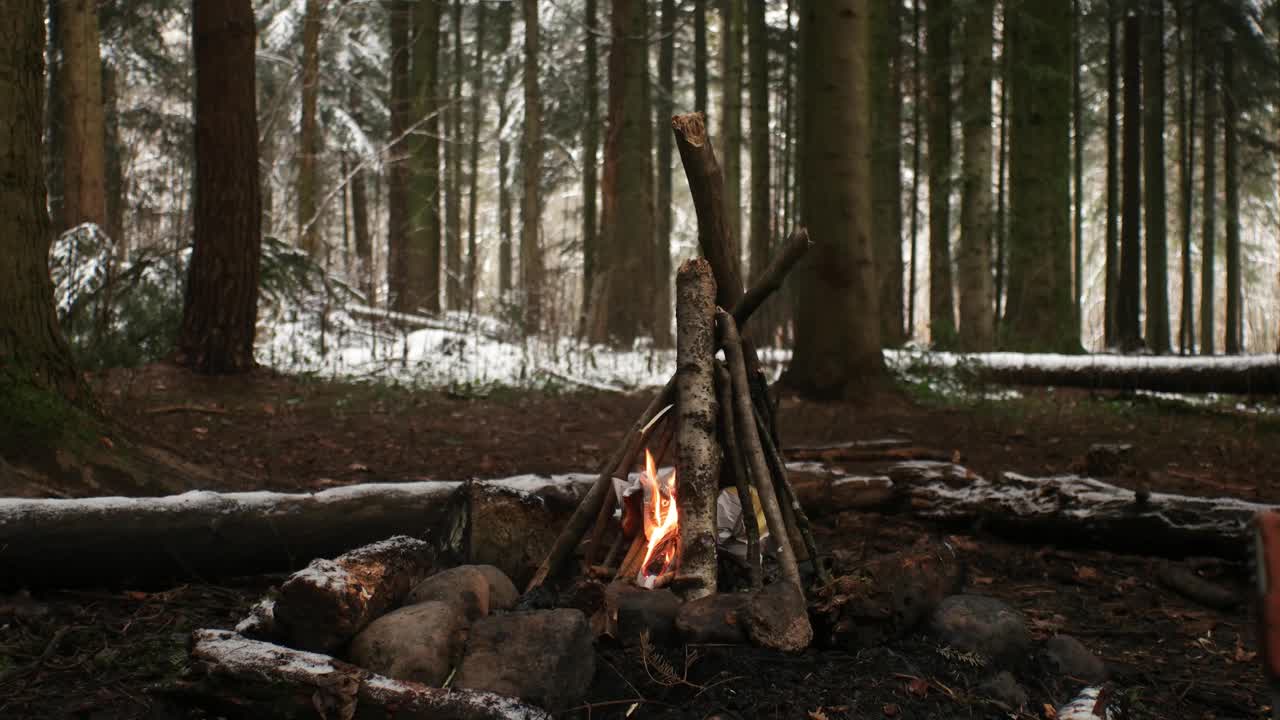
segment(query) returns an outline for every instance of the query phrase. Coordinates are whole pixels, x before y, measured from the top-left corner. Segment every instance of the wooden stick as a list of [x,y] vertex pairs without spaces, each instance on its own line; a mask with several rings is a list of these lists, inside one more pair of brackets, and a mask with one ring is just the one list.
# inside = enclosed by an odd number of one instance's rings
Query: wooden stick
[[674,116],[671,120],[671,125],[694,203],[698,225],[698,240],[703,256],[710,262],[716,282],[716,302],[722,308],[735,308],[743,298],[743,281],[737,253],[738,245],[733,234],[733,224],[725,208],[723,174],[708,136],[703,114],[696,112]]
[[717,392],[721,408],[721,428],[724,454],[729,460],[742,510],[742,517],[747,539],[747,558],[752,589],[760,589],[763,583],[760,550],[759,531],[754,504],[750,490],[747,472],[737,437],[730,372],[723,363],[717,361]]
[[742,441],[750,470],[764,509],[769,530],[779,548],[779,559],[785,579],[794,584],[803,596],[803,589],[794,552],[788,537],[785,523],[764,455],[758,431],[755,424],[740,336],[732,316],[721,309],[716,312],[732,382],[733,399],[737,413],[736,424],[738,439]]
[[733,308],[734,319],[741,326],[767,298],[780,288],[786,276],[812,245],[806,228],[801,226],[794,229],[782,248],[777,252],[764,271],[756,280],[754,285],[742,297]]
[[638,532],[633,539],[631,546],[618,571],[616,579],[622,580],[631,578],[632,580],[639,570],[639,566],[643,559],[644,550],[647,545],[647,540],[642,532]]
[[785,460],[781,455],[769,434],[762,418],[758,412],[755,418],[767,459],[782,492],[782,499],[792,510],[795,525],[802,540],[806,552],[810,558],[820,582],[825,586],[832,581],[830,573],[821,563],[811,524],[803,506],[799,501],[786,470]]

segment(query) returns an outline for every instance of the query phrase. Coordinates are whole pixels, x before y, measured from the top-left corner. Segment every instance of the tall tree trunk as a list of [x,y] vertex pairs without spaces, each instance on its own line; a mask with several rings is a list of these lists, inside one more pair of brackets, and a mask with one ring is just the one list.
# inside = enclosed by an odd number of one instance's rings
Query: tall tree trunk
[[472,91],[470,102],[471,134],[469,144],[469,156],[468,244],[465,277],[465,295],[469,309],[474,310],[478,291],[478,263],[479,255],[477,222],[478,206],[478,181],[479,139],[483,121],[484,103],[483,105],[485,71],[483,66],[486,29],[486,6],[479,2],[475,5],[476,21],[476,46],[474,64],[471,69]]
[[195,67],[195,152],[194,245],[189,266],[182,324],[178,342],[177,361],[203,374],[243,373],[253,368],[261,245],[261,198],[258,169],[255,69],[255,24],[250,0],[196,0],[191,17]]
[[453,38],[453,47],[451,69],[453,88],[448,110],[449,124],[446,158],[447,188],[444,193],[446,208],[445,239],[446,255],[446,308],[454,311],[464,309],[466,302],[464,291],[464,273],[462,265],[462,222],[461,217],[463,180],[462,176],[463,132],[463,77],[466,71],[462,43],[462,9],[461,0],[454,0],[451,8],[450,21]]
[[[513,239],[512,202],[509,177],[510,143],[505,134],[511,108],[508,96],[515,74],[515,63],[508,52],[512,35],[514,3],[503,3],[498,6],[499,55],[504,59],[499,81],[498,100],[499,119],[496,132],[499,148],[498,172],[499,178],[499,296],[504,302],[509,300],[513,285]],[[593,197],[589,195],[589,201],[594,202]]]
[[93,0],[66,0],[60,3],[58,23],[63,53],[61,79],[64,142],[62,160],[63,172],[62,231],[86,222],[96,224],[105,231],[108,225],[105,170],[105,142],[106,136],[97,7]]
[[741,185],[742,173],[741,162],[742,136],[743,30],[744,0],[720,0],[722,21],[721,54],[722,92],[721,96],[720,143],[723,149],[722,159],[725,187],[724,201],[726,214],[730,221],[732,251],[734,260],[741,275]]
[[[770,156],[768,30],[764,3],[749,2],[747,12],[750,101],[750,165],[751,169],[749,223],[749,287],[763,273],[769,261],[772,244],[770,221]],[[757,314],[757,321],[750,333],[758,345],[773,346],[773,307],[769,307]],[[670,140],[670,131],[659,134]],[[660,197],[659,206],[661,213],[663,204]]]
[[388,101],[389,119],[387,214],[387,263],[388,305],[399,309],[406,307],[408,271],[408,239],[410,231],[409,189],[412,163],[409,149],[413,146],[406,137],[410,122],[411,92],[410,61],[412,50],[410,43],[411,10],[407,0],[391,0],[388,4],[390,54],[389,97]]
[[583,258],[583,289],[581,315],[585,319],[591,314],[592,290],[595,284],[598,249],[597,191],[597,155],[599,144],[599,70],[597,42],[598,24],[597,0],[586,0],[584,22],[586,28],[585,47],[585,87],[584,102],[587,114],[583,132],[583,212],[582,216]]
[[[1187,3],[1179,0],[1174,4],[1177,11],[1177,37],[1178,43],[1176,60],[1178,89],[1179,179],[1179,226],[1181,241],[1181,305],[1179,335],[1179,350],[1182,355],[1193,353],[1195,348],[1194,325],[1194,289],[1191,258],[1191,241],[1193,234],[1193,198],[1196,96],[1195,29],[1196,3]],[[1187,50],[1186,38],[1189,31],[1192,38],[1190,55]],[[1187,4],[1191,15],[1189,29],[1186,20]],[[1190,87],[1188,91],[1188,64],[1190,64]]]
[[1083,19],[1081,13],[1080,0],[1072,0],[1072,85],[1073,189],[1073,247],[1074,251],[1073,276],[1073,296],[1077,335],[1083,336],[1084,257],[1083,212],[1084,203],[1083,186],[1083,154],[1087,140],[1083,131],[1083,118],[1084,108],[1082,82],[1082,69]]
[[296,186],[297,202],[296,224],[299,244],[313,260],[322,260],[322,249],[317,215],[319,132],[317,113],[319,85],[319,39],[322,23],[321,17],[324,11],[324,0],[306,0],[303,23],[303,47],[301,85],[301,115],[298,142],[297,182]]
[[959,341],[961,350],[972,352],[990,351],[994,345],[994,303],[991,267],[992,201],[991,195],[992,83],[993,72],[992,61],[994,0],[975,0],[967,9],[964,20],[964,71],[961,106],[963,111],[964,163],[961,209],[961,247],[959,267],[960,311]]
[[1003,342],[1009,349],[1027,351],[1079,351],[1080,344],[1075,329],[1071,296],[1070,180],[1070,35],[1061,31],[1070,24],[1070,4],[1034,0],[1009,0],[1006,16],[1010,57],[1010,180],[1009,283]]
[[1233,44],[1229,41],[1222,44],[1222,93],[1224,140],[1224,166],[1226,269],[1226,291],[1225,340],[1224,349],[1227,354],[1238,354],[1243,352],[1243,331],[1242,314],[1243,304],[1240,231],[1240,204],[1239,191],[1240,175],[1237,125],[1239,117],[1236,96],[1238,85],[1234,67]]
[[930,268],[930,337],[934,348],[949,348],[955,344],[956,334],[950,241],[950,208],[952,145],[951,37],[953,16],[952,0],[926,0],[926,68],[928,97],[929,231]]
[[865,189],[871,184],[869,82],[870,0],[801,0],[803,98],[801,143],[802,211],[805,224],[815,238],[822,238],[797,267],[796,343],[787,381],[802,390],[826,397],[851,397],[878,383],[884,371],[878,323],[863,320],[878,316],[871,221],[871,199]]
[[703,113],[705,119],[709,109],[708,92],[708,57],[707,34],[707,11],[706,6],[707,0],[694,0],[694,28],[695,42],[694,65],[695,101],[695,111]]
[[1006,278],[1007,216],[1007,204],[1006,200],[1008,152],[1007,148],[1009,76],[1008,23],[1005,19],[1007,6],[1002,3],[1002,29],[1000,59],[999,144],[997,155],[998,159],[997,178],[997,193],[994,230],[995,236],[995,274],[993,327],[998,330],[1003,319]]
[[[654,254],[653,338],[656,346],[663,348],[673,347],[672,282],[671,244],[672,216],[672,169],[673,135],[670,128],[670,120],[674,113],[674,53],[676,0],[662,0],[659,32],[660,40],[656,121],[657,158],[656,243]],[[766,174],[766,204],[768,178]]]
[[1141,16],[1136,10],[1129,12],[1124,21],[1124,92],[1122,222],[1119,292],[1117,306],[1117,327],[1120,346],[1123,351],[1132,352],[1142,347],[1141,314],[1141,141],[1142,120],[1141,103]]
[[1167,211],[1165,173],[1165,76],[1163,0],[1147,0],[1143,58],[1144,121],[1146,265],[1146,347],[1153,353],[1164,354],[1170,351],[1170,329],[1167,284]]
[[1108,32],[1107,90],[1106,181],[1106,239],[1104,277],[1104,331],[1105,347],[1110,348],[1116,345],[1119,333],[1117,316],[1119,284],[1120,145],[1119,134],[1120,96],[1120,46],[1117,31],[1117,0],[1108,0],[1106,9]]
[[541,327],[544,277],[544,262],[539,236],[541,211],[540,184],[542,143],[541,132],[541,96],[538,77],[539,29],[537,0],[522,0],[525,39],[523,80],[524,106],[521,165],[523,173],[521,207],[520,267],[524,304],[524,331],[528,336],[537,333]]
[[917,249],[919,218],[919,196],[921,161],[923,102],[922,44],[920,0],[913,0],[912,7],[912,176],[909,207],[910,217],[910,253],[907,298],[907,339],[915,336],[915,326],[917,283]]
[[605,141],[602,186],[602,250],[598,272],[604,288],[601,303],[594,309],[601,316],[590,324],[592,341],[617,343],[628,347],[644,329],[649,317],[651,283],[645,281],[651,274],[645,264],[650,257],[653,234],[652,168],[651,161],[652,136],[647,54],[648,12],[644,0],[611,0],[611,41],[608,62],[608,123]]
[[872,109],[872,195],[876,269],[880,302],[880,330],[882,343],[886,346],[898,347],[904,342],[903,305],[901,134],[902,110],[901,53],[901,3],[874,1],[871,5],[872,39],[871,75]]
[[105,180],[107,223],[106,229],[115,246],[117,260],[126,258],[129,243],[124,231],[124,221],[128,192],[128,181],[124,174],[124,149],[120,132],[120,72],[113,63],[104,63],[102,77],[106,136],[105,141]]
[[1219,97],[1215,79],[1216,65],[1213,60],[1213,28],[1205,28],[1209,31],[1202,47],[1203,57],[1203,140],[1202,239],[1201,287],[1200,310],[1200,354],[1211,355],[1215,353],[1215,269],[1217,188],[1216,146],[1217,118]]
[[[370,234],[369,204],[366,189],[366,180],[367,172],[360,157],[356,155],[354,159],[358,166],[350,174],[351,215],[357,263],[356,270],[358,286],[370,305],[376,302],[373,274],[372,240]],[[363,108],[361,74],[357,73],[354,84],[349,88],[348,105],[352,122],[363,130],[365,126],[365,120]]]

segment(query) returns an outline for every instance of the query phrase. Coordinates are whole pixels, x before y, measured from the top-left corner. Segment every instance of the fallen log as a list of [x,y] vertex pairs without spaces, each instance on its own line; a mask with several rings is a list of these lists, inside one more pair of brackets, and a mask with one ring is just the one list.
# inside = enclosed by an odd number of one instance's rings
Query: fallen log
[[374,720],[551,720],[546,711],[494,693],[433,688],[414,682],[394,680],[322,654],[300,651],[246,638],[226,630],[197,630],[192,637],[191,657],[195,679],[161,691],[183,696],[235,717],[317,717]]
[[[420,536],[440,523],[461,483],[440,481],[352,485],[313,493],[242,492],[222,493],[202,491],[164,497],[59,499],[0,499],[0,588],[108,586],[152,587],[195,579],[208,581],[223,577],[296,570],[316,557],[327,557],[398,534]],[[579,495],[592,477],[580,474],[550,477],[525,476],[496,482],[540,496],[568,490]]]

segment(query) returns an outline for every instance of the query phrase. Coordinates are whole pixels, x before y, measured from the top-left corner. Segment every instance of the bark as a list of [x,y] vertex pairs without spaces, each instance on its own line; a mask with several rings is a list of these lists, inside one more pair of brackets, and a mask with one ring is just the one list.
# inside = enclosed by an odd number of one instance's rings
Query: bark
[[679,508],[680,552],[679,586],[685,599],[690,600],[715,594],[717,588],[716,527],[716,505],[721,458],[716,431],[719,411],[714,383],[715,325],[715,285],[710,266],[704,259],[693,259],[681,266],[676,279],[677,366],[676,379],[677,403],[677,504]]
[[462,0],[454,0],[451,6],[450,25],[453,37],[452,56],[449,71],[452,77],[452,93],[448,105],[448,125],[445,156],[446,182],[443,194],[445,202],[445,296],[447,309],[454,311],[463,309],[467,303],[464,293],[464,273],[462,263],[462,203],[463,181],[462,174],[463,136],[463,78],[465,71],[462,43]]
[[991,270],[992,202],[991,194],[992,166],[991,158],[992,120],[991,116],[993,64],[992,60],[994,0],[977,0],[967,10],[964,20],[964,73],[962,88],[964,155],[963,185],[961,203],[961,244],[959,266],[960,313],[959,348],[969,352],[989,350],[994,347],[994,293]]
[[698,241],[702,254],[711,264],[717,287],[717,304],[721,307],[734,307],[742,296],[743,284],[739,266],[733,253],[733,231],[725,209],[724,194],[724,176],[707,132],[704,118],[698,113],[674,116],[671,125],[690,189],[698,222]]
[[[351,172],[349,180],[351,200],[351,215],[356,257],[356,275],[359,288],[367,304],[372,305],[376,302],[376,294],[373,279],[374,262],[372,252],[372,240],[370,232],[369,204],[366,189],[366,180],[367,172],[360,157],[353,158],[357,166]],[[352,122],[363,130],[365,123],[363,108],[361,77],[357,75],[356,82],[349,89],[348,106]]]
[[57,26],[63,53],[60,77],[63,96],[61,100],[63,139],[62,173],[63,189],[61,231],[86,222],[91,222],[107,230],[105,139],[106,134],[97,4],[91,0],[71,0],[60,4]]
[[736,263],[740,266],[742,253],[741,242],[741,151],[743,143],[741,118],[742,112],[744,0],[719,0],[721,12],[721,106],[719,128],[719,142],[722,152],[725,189],[724,202],[731,229],[732,251]]
[[195,117],[196,184],[194,206],[194,244],[189,268],[182,324],[178,342],[177,362],[205,374],[239,373],[253,369],[261,246],[261,196],[258,172],[256,97],[254,84],[255,34],[253,11],[248,0],[215,3],[202,0],[194,6],[192,35],[196,68]]
[[872,34],[873,50],[871,74],[872,102],[872,225],[875,235],[876,274],[879,282],[880,330],[883,345],[891,347],[901,346],[905,339],[903,325],[902,200],[901,148],[902,96],[901,3],[877,2],[872,4]]
[[102,77],[106,133],[105,176],[107,223],[106,229],[115,246],[115,260],[125,260],[128,255],[129,240],[124,231],[125,212],[128,200],[128,180],[124,177],[125,151],[120,130],[120,81],[121,73],[115,64],[104,62]]
[[1240,182],[1239,149],[1237,126],[1239,113],[1235,95],[1238,87],[1234,73],[1233,50],[1230,42],[1223,44],[1222,91],[1224,137],[1224,164],[1226,279],[1226,302],[1224,351],[1228,354],[1238,354],[1243,352],[1243,325],[1242,320],[1243,298],[1241,270],[1240,207],[1239,186]]
[[[1202,201],[1200,329],[1200,354],[1211,355],[1215,353],[1215,275],[1217,190],[1216,186],[1217,166],[1217,118],[1219,98],[1215,75],[1217,71],[1212,52],[1205,52],[1203,63],[1203,146]],[[1207,40],[1206,45],[1212,49],[1214,43]]]
[[288,578],[281,586],[273,613],[276,630],[291,647],[314,652],[332,652],[345,646],[359,631],[386,612],[399,606],[411,590],[430,573],[435,563],[434,553],[429,543],[404,536],[393,537],[349,551],[331,560],[318,558]]
[[709,109],[708,98],[708,65],[706,0],[693,0],[695,46],[694,57],[695,111],[701,113],[706,117]]
[[387,267],[388,305],[402,310],[405,306],[408,276],[408,238],[410,230],[409,194],[412,162],[409,148],[413,146],[405,136],[409,125],[410,109],[410,60],[412,53],[410,42],[411,11],[407,0],[391,0],[388,5],[390,61],[388,110],[389,124],[387,183]]
[[1156,354],[1164,354],[1170,351],[1170,328],[1167,285],[1167,218],[1165,172],[1165,76],[1163,0],[1147,0],[1143,55],[1145,195],[1146,279],[1146,348]]
[[325,0],[307,0],[304,11],[301,85],[301,114],[298,140],[297,213],[296,222],[299,246],[314,260],[323,261],[318,219],[318,180],[317,165],[319,149],[319,129],[317,117],[317,105],[319,90],[319,41]]
[[658,66],[658,82],[655,123],[657,148],[656,242],[653,267],[654,287],[652,331],[655,345],[661,348],[670,348],[674,341],[671,333],[672,321],[672,292],[671,235],[673,218],[672,205],[672,177],[673,137],[667,126],[674,113],[674,69],[676,0],[663,0],[659,34],[661,39]]
[[922,0],[913,0],[912,9],[912,173],[910,200],[910,256],[907,297],[908,301],[906,338],[914,338],[915,334],[916,297],[917,291],[917,248],[919,217],[919,195],[921,160],[923,101],[922,87],[921,18],[920,4]]
[[1108,31],[1107,92],[1106,173],[1106,226],[1104,280],[1104,345],[1108,348],[1114,347],[1118,340],[1117,311],[1119,288],[1119,266],[1120,162],[1119,125],[1120,103],[1120,45],[1117,33],[1116,0],[1108,0],[1106,11]]
[[862,320],[879,316],[872,242],[870,187],[869,30],[869,3],[864,0],[811,0],[801,5],[807,55],[803,73],[803,102],[801,142],[802,211],[805,226],[822,242],[798,268],[795,351],[786,379],[796,387],[817,395],[850,397],[879,382],[884,369],[878,323]]
[[1084,326],[1083,309],[1084,283],[1083,156],[1087,141],[1083,129],[1084,105],[1082,83],[1082,55],[1083,33],[1080,0],[1073,0],[1072,11],[1072,83],[1073,161],[1073,244],[1074,248],[1073,295],[1077,337],[1083,335]]
[[[1195,23],[1196,3],[1175,2],[1177,22],[1177,39],[1176,64],[1178,95],[1177,101],[1179,150],[1179,226],[1181,245],[1181,304],[1178,346],[1181,354],[1194,353],[1195,342],[1194,329],[1194,289],[1191,258],[1193,227],[1193,200],[1196,102],[1195,51]],[[1192,37],[1190,52],[1186,46],[1186,37],[1189,32]],[[1187,27],[1187,4],[1191,13],[1190,28]],[[1188,64],[1190,64],[1190,80],[1188,80]]]
[[585,73],[584,104],[586,108],[586,119],[583,128],[583,207],[582,226],[583,248],[583,289],[581,314],[584,320],[592,314],[591,297],[596,275],[598,248],[597,194],[597,154],[599,146],[599,80],[597,38],[599,32],[598,23],[597,0],[586,0],[584,15],[585,33]]
[[[749,222],[749,271],[747,276],[753,284],[768,266],[773,242],[771,226],[770,177],[769,74],[768,29],[764,4],[752,2],[747,5],[747,22],[749,66],[750,181]],[[759,345],[771,346],[776,344],[773,336],[776,325],[771,308],[759,316],[750,334]]]
[[596,291],[602,300],[592,308],[597,317],[588,323],[592,342],[612,342],[626,347],[652,326],[652,254],[654,227],[651,113],[647,54],[647,33],[648,13],[644,2],[637,0],[613,0],[611,16],[611,42],[608,61],[608,125],[605,141],[602,186],[602,235],[595,280],[602,288]]
[[507,98],[515,73],[514,63],[508,52],[512,31],[513,3],[505,3],[498,6],[499,20],[499,55],[503,57],[503,65],[499,80],[498,99],[499,120],[497,130],[499,150],[498,168],[499,220],[499,297],[505,300],[509,299],[513,286],[513,246],[512,203],[510,187],[508,180],[509,172],[510,142],[504,134],[508,121],[510,106]]
[[1045,3],[1034,0],[1009,0],[1007,18],[1010,59],[1010,206],[1008,294],[1002,344],[1013,350],[1079,350],[1071,296],[1069,114],[1070,90],[1070,37],[1063,29],[1070,25],[1070,6],[1066,3]]
[[245,638],[227,630],[198,630],[193,634],[191,655],[198,679],[166,688],[172,693],[192,698],[225,714],[261,717],[343,717],[355,720],[381,720],[392,716],[400,720],[549,720],[551,716],[542,710],[493,693],[428,687],[416,682],[394,680],[322,654],[301,651]]
[[541,329],[544,275],[544,262],[539,235],[541,211],[540,185],[542,142],[541,96],[538,75],[538,60],[540,39],[537,0],[522,0],[525,42],[523,68],[524,118],[521,143],[522,182],[520,252],[521,289],[523,293],[523,328],[526,335],[536,334]]
[[1138,12],[1129,12],[1124,21],[1124,94],[1122,215],[1120,267],[1116,308],[1117,316],[1117,340],[1122,351],[1131,352],[1140,349],[1143,343],[1141,327],[1141,277],[1142,255],[1141,232],[1141,193],[1142,117],[1140,80],[1142,19]]
[[480,139],[480,132],[484,122],[484,79],[486,74],[484,68],[484,51],[486,39],[486,6],[478,3],[475,7],[476,19],[476,46],[474,64],[471,70],[472,92],[470,103],[471,134],[469,143],[468,238],[464,291],[469,310],[474,311],[478,289],[479,249],[478,242],[478,170]]
[[440,107],[438,84],[440,33],[440,0],[423,0],[412,5],[412,87],[410,124],[413,129],[408,147],[412,171],[406,246],[404,254],[405,289],[392,306],[396,311],[438,313],[440,309],[441,240],[440,203],[439,123],[438,112]]
[[929,218],[930,336],[931,344],[938,349],[946,349],[954,345],[956,334],[950,243],[950,209],[952,146],[951,32],[954,12],[951,0],[927,0],[925,17],[927,49],[926,56],[928,163]]

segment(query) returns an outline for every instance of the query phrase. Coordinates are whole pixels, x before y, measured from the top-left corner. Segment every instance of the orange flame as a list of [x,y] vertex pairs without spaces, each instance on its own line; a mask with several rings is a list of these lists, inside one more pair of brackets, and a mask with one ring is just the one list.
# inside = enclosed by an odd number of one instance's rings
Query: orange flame
[[[649,493],[651,513],[647,507],[644,516],[644,529],[648,542],[640,574],[661,575],[670,569],[675,560],[675,543],[666,541],[673,540],[678,527],[678,511],[675,499],[675,473],[673,472],[666,483],[660,482],[652,454],[646,449],[645,453],[646,467],[641,479]],[[658,573],[648,573],[647,569],[656,551],[665,544],[666,547],[662,555],[662,566]]]

